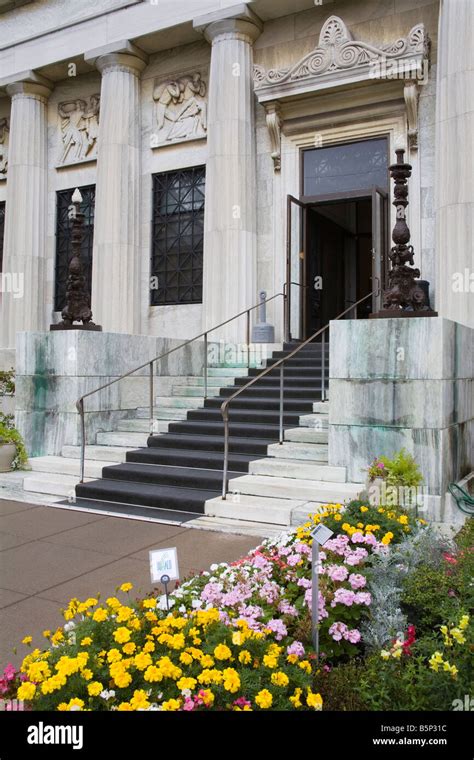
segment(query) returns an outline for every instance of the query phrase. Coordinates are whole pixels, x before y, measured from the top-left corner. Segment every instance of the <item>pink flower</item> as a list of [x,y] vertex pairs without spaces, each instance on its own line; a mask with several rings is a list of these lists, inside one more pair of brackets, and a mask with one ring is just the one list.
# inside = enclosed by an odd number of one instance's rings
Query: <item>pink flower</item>
[[357,592],[355,595],[355,600],[354,598],[355,603],[360,604],[364,604],[368,606],[371,604],[371,594],[367,592]]
[[251,706],[251,702],[244,697],[242,696],[235,700],[234,699],[233,705],[234,705],[242,709],[243,708],[247,706],[249,707]]
[[333,565],[327,567],[326,571],[328,576],[334,581],[345,581],[349,573],[346,567],[342,565]]
[[288,555],[287,562],[289,566],[294,566],[298,564],[301,560],[301,555],[299,554],[293,554],[289,556]]
[[361,636],[360,632],[356,629],[353,629],[348,631],[346,637],[345,635],[346,640],[347,640],[352,643],[355,644],[359,642],[361,638]]
[[16,674],[16,670],[12,663],[8,663],[4,670],[4,677],[9,681],[13,680],[14,679]]
[[329,633],[335,641],[340,641],[344,636],[348,629],[347,625],[341,622],[336,622],[331,625],[329,629]]
[[184,704],[182,709],[185,711],[191,711],[194,709],[195,705],[194,701],[190,698],[186,696]]
[[342,604],[347,606],[351,606],[356,600],[356,595],[353,591],[348,589],[341,588],[336,590],[331,606],[334,607],[338,604]]
[[359,531],[357,531],[352,534],[351,539],[353,543],[364,543],[364,535]]
[[376,466],[380,469],[384,469],[384,467],[385,467],[383,462],[377,462]]
[[351,574],[348,579],[350,586],[351,584],[352,589],[356,590],[362,588],[366,585],[366,579],[363,575],[359,574]]
[[303,656],[305,653],[305,649],[302,643],[295,640],[292,644],[287,647],[287,654],[290,655],[295,655],[299,657]]

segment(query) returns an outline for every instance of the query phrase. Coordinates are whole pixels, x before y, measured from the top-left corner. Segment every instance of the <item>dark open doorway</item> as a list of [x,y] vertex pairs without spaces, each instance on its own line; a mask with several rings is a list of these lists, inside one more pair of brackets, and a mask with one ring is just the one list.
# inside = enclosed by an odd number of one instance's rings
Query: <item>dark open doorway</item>
[[[354,199],[341,199],[330,202],[320,202],[308,206],[306,230],[307,234],[304,278],[307,285],[306,294],[304,334],[308,337],[372,290],[373,246],[372,219],[372,197]],[[357,318],[367,318],[372,310],[372,302],[368,300],[357,307]]]

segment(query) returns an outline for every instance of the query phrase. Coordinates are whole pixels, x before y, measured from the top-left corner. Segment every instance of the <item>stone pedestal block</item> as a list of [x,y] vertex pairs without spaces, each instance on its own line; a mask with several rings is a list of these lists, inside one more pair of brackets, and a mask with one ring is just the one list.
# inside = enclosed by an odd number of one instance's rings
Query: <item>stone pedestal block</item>
[[474,407],[474,330],[455,322],[438,317],[432,318],[333,321],[330,326],[330,365],[329,464],[348,467],[348,478],[359,483],[365,480],[365,469],[373,458],[379,455],[391,456],[402,447],[414,456],[422,471],[427,492],[440,500],[438,520],[443,513],[443,504],[448,484],[465,476],[473,467]]

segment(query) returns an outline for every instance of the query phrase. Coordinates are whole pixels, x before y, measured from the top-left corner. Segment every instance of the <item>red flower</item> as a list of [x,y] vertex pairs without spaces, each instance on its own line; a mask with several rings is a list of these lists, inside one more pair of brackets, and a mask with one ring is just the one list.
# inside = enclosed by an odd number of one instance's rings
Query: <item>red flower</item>
[[446,562],[447,562],[450,564],[456,565],[457,563],[457,559],[452,555],[446,552],[442,554],[444,555],[443,556]]

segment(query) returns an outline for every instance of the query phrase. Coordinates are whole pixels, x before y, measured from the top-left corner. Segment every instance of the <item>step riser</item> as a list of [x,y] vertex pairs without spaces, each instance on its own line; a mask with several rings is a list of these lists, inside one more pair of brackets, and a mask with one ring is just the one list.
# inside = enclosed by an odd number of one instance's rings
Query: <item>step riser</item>
[[[244,423],[268,425],[279,425],[279,415],[277,412],[267,411],[262,412],[256,411],[248,411],[231,408],[229,411],[229,419],[231,423]],[[222,422],[222,415],[219,407],[216,409],[209,409],[190,412],[187,418],[188,421],[198,421],[220,423]],[[287,413],[285,412],[283,416],[283,424],[287,426],[293,424],[298,425],[300,414],[294,413]]]
[[[85,447],[85,460],[95,460],[119,463],[124,462],[128,450],[126,447],[96,446],[90,445]],[[79,459],[81,454],[80,446],[74,446],[64,445],[61,451],[61,457]]]
[[[284,375],[284,387],[298,388],[303,387],[312,389],[316,395],[320,395],[321,385],[321,380],[320,375],[299,376]],[[254,384],[251,388],[256,389],[271,386],[280,388],[280,378],[279,371],[273,370]],[[247,378],[235,378],[235,386],[240,387],[248,383],[249,379],[253,379],[254,376]]]
[[343,489],[338,489],[336,485],[329,485],[324,489],[321,485],[317,488],[309,484],[312,481],[308,481],[308,485],[303,484],[302,481],[294,482],[288,482],[288,485],[282,485],[279,483],[270,482],[278,480],[275,478],[267,478],[269,482],[262,484],[256,476],[245,476],[229,482],[229,489],[247,495],[251,495],[267,497],[292,499],[303,501],[317,501],[323,503],[342,503],[351,499],[357,498],[359,491],[355,488],[350,491]]
[[[237,453],[254,454],[258,457],[266,455],[268,444],[254,442],[250,439],[244,442],[235,442],[231,437],[229,444],[229,451]],[[172,443],[164,437],[155,437],[149,441],[150,447],[159,448],[168,448],[171,444],[173,448],[181,448],[184,450],[188,449],[191,445],[187,436],[183,435],[177,435],[173,437]],[[224,442],[223,438],[219,441],[201,440],[192,444],[194,451],[205,451],[224,452]]]
[[313,429],[307,428],[307,430],[302,432],[298,429],[285,431],[284,437],[285,441],[300,443],[323,444],[328,442],[328,432],[323,430],[319,431]]
[[[279,411],[280,406],[279,399],[251,398],[245,398],[243,394],[231,402],[230,410],[245,410],[257,412],[260,410]],[[292,399],[285,398],[283,406],[284,410],[296,413],[304,413],[308,411],[312,411],[313,405],[312,400]],[[204,409],[220,409],[224,399],[223,397],[207,399],[204,405]]]
[[[223,424],[216,422],[207,423],[203,421],[194,421],[193,425],[186,423],[172,423],[170,426],[170,432],[182,435],[190,435],[215,436],[213,435],[223,436],[224,432]],[[274,440],[278,440],[279,436],[278,430],[273,427],[265,425],[247,425],[244,423],[231,422],[229,426],[230,433],[230,437],[234,436],[239,437],[256,438]],[[288,425],[294,426],[295,422],[293,417]],[[204,439],[202,448],[206,448],[207,443]]]
[[346,469],[343,467],[335,467],[327,465],[280,459],[276,460],[269,458],[251,462],[249,466],[249,474],[313,480],[319,480],[337,483],[344,483],[346,480]]
[[[273,386],[265,386],[257,382],[255,385],[242,392],[233,404],[245,401],[252,401],[257,398],[265,398],[279,400],[280,394],[280,387],[276,384]],[[320,402],[314,401],[320,394],[316,391],[309,387],[292,387],[284,386],[283,391],[285,403],[297,399],[302,399],[307,400],[313,405]],[[220,395],[221,399],[229,397],[238,390],[242,386],[233,386],[221,390]]]
[[312,461],[318,463],[327,463],[328,459],[328,447],[323,445],[309,444],[303,445],[293,444],[288,442],[281,445],[277,444],[271,444],[268,448],[268,456],[278,458],[305,460]]

